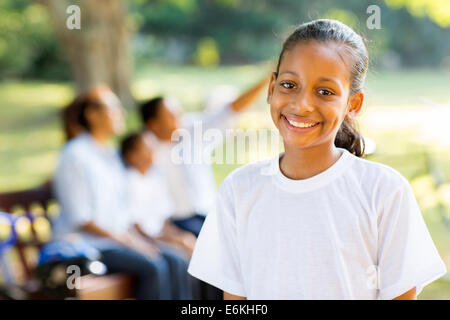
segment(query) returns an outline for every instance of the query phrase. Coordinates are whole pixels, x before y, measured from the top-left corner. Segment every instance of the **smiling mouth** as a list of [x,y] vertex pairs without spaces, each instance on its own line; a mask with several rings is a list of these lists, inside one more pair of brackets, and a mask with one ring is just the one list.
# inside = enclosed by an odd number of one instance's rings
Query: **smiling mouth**
[[308,130],[318,126],[321,123],[319,122],[313,123],[299,122],[287,119],[283,114],[282,117],[287,125],[289,127],[287,128],[293,129],[297,131],[303,132],[304,131],[308,131]]

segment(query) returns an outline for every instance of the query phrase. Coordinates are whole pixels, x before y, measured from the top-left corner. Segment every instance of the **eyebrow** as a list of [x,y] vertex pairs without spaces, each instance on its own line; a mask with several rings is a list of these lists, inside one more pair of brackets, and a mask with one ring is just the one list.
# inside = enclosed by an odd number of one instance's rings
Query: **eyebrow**
[[[332,78],[322,77],[321,77],[317,80],[321,81],[328,82],[338,83],[339,82]],[[279,74],[280,75],[284,74],[285,73],[291,74],[297,76],[298,78],[298,74],[296,72],[287,70],[288,71],[284,71]]]
[[288,71],[284,71],[279,74],[280,75],[285,74],[283,73],[287,73],[297,76],[299,75],[295,72],[287,70]]
[[322,77],[317,80],[321,81],[328,82],[338,83],[335,79],[323,77]]

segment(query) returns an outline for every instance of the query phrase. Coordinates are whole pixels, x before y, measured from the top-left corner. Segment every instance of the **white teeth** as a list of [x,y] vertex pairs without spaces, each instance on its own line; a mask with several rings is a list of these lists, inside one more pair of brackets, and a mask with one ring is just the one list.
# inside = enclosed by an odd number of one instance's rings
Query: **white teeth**
[[310,127],[315,126],[315,124],[305,123],[297,122],[287,119],[289,123],[293,126],[302,128],[306,128]]

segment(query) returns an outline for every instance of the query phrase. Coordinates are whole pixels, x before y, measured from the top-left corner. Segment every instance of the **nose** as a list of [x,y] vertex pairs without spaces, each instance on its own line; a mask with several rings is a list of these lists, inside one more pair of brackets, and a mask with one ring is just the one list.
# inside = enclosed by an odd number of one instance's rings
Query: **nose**
[[298,93],[298,94],[294,96],[292,101],[291,104],[295,110],[297,112],[301,114],[301,113],[306,112],[312,112],[314,109],[312,102],[312,98],[310,94],[307,90],[303,89]]

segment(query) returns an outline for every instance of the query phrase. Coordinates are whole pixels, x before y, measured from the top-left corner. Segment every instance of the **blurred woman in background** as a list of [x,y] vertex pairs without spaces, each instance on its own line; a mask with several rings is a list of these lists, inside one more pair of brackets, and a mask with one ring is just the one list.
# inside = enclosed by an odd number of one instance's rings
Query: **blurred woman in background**
[[80,108],[82,100],[85,99],[85,95],[80,95],[75,99],[67,106],[62,110],[63,129],[65,136],[65,140],[66,142],[74,138],[80,134],[84,131],[83,127],[79,124],[78,120],[78,116],[80,112]]

